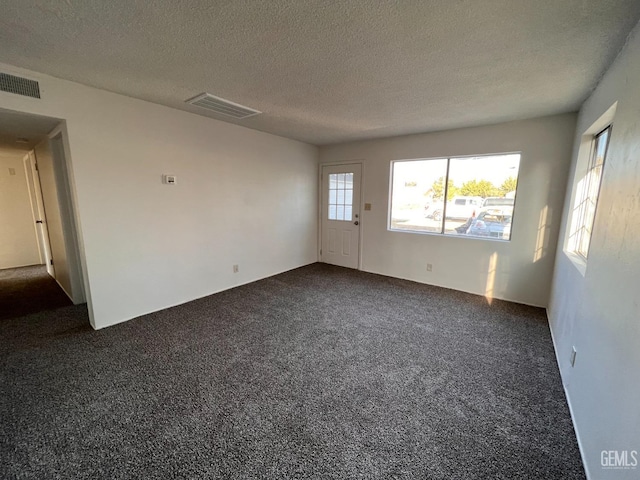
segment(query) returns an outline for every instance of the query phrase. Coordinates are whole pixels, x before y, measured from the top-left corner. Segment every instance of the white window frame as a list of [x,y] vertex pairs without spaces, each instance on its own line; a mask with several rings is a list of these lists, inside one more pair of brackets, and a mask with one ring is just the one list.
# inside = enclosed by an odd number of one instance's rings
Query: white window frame
[[[582,276],[586,275],[588,257],[594,225],[597,214],[597,208],[613,130],[613,121],[617,105],[617,101],[585,131],[581,137],[578,151],[571,198],[571,207],[567,221],[563,251]],[[596,140],[604,131],[608,131],[607,143],[598,181],[593,183],[592,173],[596,159]],[[594,203],[593,218],[586,218],[587,200]],[[583,235],[588,235],[586,250],[582,245],[585,243]],[[585,226],[585,222],[590,224]]]
[[[391,160],[390,165],[389,188],[387,230],[393,232],[423,235],[435,235],[450,238],[463,238],[471,240],[497,241],[500,242],[511,242],[513,230],[511,231],[509,239],[503,239],[490,237],[455,235],[445,233],[446,223],[446,206],[448,193],[448,185],[451,160],[454,159],[516,155],[520,156],[516,185],[519,184],[520,163],[522,160],[522,151],[514,151],[512,152],[505,152],[485,154],[467,155],[456,155],[437,157]],[[444,178],[443,208],[442,227],[440,232],[399,229],[392,227],[393,192],[394,176],[394,164],[405,162],[426,161],[424,160],[446,160],[446,174]],[[515,203],[517,196],[517,188],[516,186],[511,224],[511,229],[513,229],[513,224],[515,217]]]
[[[575,242],[574,253],[587,261],[593,227],[594,225],[603,173],[612,129],[611,124],[606,127],[593,138],[589,163],[585,177],[586,182],[585,187],[579,193],[575,200],[578,210],[578,227],[575,233]],[[604,153],[600,161],[597,152],[600,143],[604,134],[606,134],[604,149]]]

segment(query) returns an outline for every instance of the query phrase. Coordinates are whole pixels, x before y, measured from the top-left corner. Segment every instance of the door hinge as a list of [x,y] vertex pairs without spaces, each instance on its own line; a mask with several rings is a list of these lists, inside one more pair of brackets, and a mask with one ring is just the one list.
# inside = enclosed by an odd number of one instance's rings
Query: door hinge
[[50,259],[50,265],[53,266],[54,264],[54,263],[53,259]]
[[322,255],[322,249],[320,249],[320,255]]
[[38,164],[36,163],[34,163],[35,170],[38,171],[39,171],[38,166]]

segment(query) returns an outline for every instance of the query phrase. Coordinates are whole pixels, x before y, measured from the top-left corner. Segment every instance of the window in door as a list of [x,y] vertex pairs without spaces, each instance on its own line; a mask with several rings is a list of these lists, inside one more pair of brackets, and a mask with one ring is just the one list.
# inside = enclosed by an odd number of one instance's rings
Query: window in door
[[353,173],[338,173],[334,174],[329,174],[329,191],[328,220],[351,221],[353,214]]

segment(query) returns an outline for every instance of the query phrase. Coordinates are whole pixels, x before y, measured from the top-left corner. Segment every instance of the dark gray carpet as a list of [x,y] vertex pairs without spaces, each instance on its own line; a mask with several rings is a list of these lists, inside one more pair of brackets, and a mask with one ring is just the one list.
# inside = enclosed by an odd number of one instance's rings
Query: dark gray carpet
[[85,309],[74,305],[1,323],[0,478],[156,479],[176,478],[521,479],[582,479],[584,475],[543,310],[499,301],[489,307],[483,297],[320,264],[315,264],[96,332],[89,328]]
[[71,301],[53,278],[49,276],[44,265],[36,265],[25,267],[0,270],[0,320],[17,317],[71,305]]

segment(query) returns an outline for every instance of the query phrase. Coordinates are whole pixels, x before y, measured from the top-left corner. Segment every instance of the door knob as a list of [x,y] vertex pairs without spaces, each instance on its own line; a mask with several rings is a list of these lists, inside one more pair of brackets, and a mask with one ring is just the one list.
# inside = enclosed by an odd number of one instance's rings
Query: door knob
[[359,225],[359,222],[357,221],[355,221],[354,224],[354,225],[358,226],[356,225]]

